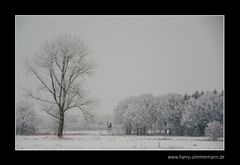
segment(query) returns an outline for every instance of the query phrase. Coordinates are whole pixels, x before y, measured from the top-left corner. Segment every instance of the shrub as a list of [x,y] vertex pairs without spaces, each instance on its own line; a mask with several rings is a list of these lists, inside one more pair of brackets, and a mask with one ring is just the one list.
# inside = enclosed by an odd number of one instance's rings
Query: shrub
[[33,106],[33,105],[27,102],[23,101],[21,102],[19,102],[16,109],[16,134],[19,135],[30,135],[35,133],[37,124],[37,113],[34,111]]
[[214,121],[210,123],[209,122],[205,130],[205,135],[209,137],[213,140],[217,140],[218,137],[222,137],[223,135],[223,126],[220,122],[216,121]]

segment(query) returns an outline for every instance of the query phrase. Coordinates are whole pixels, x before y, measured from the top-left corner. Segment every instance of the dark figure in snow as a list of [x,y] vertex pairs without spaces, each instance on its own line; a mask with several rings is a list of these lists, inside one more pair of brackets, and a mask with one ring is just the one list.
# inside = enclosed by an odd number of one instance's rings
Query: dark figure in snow
[[108,134],[110,134],[112,129],[112,123],[108,123],[107,126]]
[[112,123],[108,123],[108,126],[107,124],[108,129],[111,129],[112,127]]

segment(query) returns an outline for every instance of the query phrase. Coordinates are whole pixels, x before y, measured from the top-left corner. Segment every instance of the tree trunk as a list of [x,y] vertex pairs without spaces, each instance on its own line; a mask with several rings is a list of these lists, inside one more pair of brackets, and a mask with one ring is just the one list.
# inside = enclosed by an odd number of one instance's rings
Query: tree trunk
[[22,131],[23,124],[22,123],[18,134],[19,135],[21,135]]
[[156,125],[154,123],[153,128],[153,133],[155,136],[156,132]]
[[165,128],[165,134],[167,134],[167,127],[166,129],[167,123],[166,122],[164,123],[165,127],[164,130]]
[[58,132],[57,136],[60,138],[62,138],[64,123],[64,114],[63,110],[60,110],[60,116],[58,128]]

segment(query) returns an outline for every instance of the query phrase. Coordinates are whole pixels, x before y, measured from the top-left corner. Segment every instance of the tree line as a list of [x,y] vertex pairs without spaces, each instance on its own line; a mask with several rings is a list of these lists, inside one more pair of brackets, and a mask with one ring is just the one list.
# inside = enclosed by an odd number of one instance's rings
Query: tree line
[[220,94],[215,89],[214,91],[200,92],[197,91],[190,95],[187,94],[183,95],[172,93],[156,96],[151,95],[153,94],[145,94],[138,96],[134,96],[126,98],[120,101],[117,106],[114,110],[114,125],[128,135],[134,134],[138,135],[157,134],[163,134],[184,136],[200,136],[212,134],[222,136],[223,120],[223,90]]

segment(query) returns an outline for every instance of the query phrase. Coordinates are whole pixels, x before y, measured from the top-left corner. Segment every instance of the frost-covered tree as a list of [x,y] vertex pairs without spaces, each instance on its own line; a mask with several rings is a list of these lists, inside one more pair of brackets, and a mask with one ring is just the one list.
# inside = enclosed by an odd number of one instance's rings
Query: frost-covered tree
[[153,134],[158,130],[161,132],[164,131],[166,135],[168,129],[170,134],[183,135],[199,136],[204,135],[204,131],[208,123],[214,121],[218,121],[219,123],[223,123],[223,96],[218,94],[213,94],[213,92],[208,92],[204,93],[202,90],[201,95],[196,91],[194,97],[189,97],[188,95],[182,96],[178,94],[167,94],[154,97],[154,96],[150,94],[146,94],[138,96],[126,98],[125,100],[119,102],[118,106],[114,110],[114,118],[115,124],[120,126],[125,132],[127,134],[135,133],[136,134],[145,134],[149,132]]
[[131,119],[128,114],[129,114],[129,108],[128,108],[130,104],[133,100],[133,97],[128,97],[130,98],[125,98],[125,99],[120,101],[117,106],[114,110],[114,125],[115,125],[119,127],[119,129],[123,129],[123,130],[126,134],[130,134],[131,130],[131,122],[130,118]]
[[125,133],[128,134],[136,133],[138,135],[142,135],[147,134],[147,130],[149,130],[150,129],[153,133],[154,125],[155,121],[156,123],[156,119],[155,100],[154,96],[150,94],[145,94],[138,96],[134,97],[130,97],[124,100],[119,102],[118,106],[114,109],[114,120],[116,125],[121,125],[124,130],[125,128]]
[[184,96],[183,96],[185,101],[186,101],[192,96],[189,96],[186,92]]
[[20,102],[16,105],[16,134],[19,135],[25,135],[34,134],[36,130],[38,121],[37,117],[37,113],[34,111],[33,107],[34,106],[29,103],[24,101]]
[[62,136],[64,125],[65,112],[71,109],[78,109],[82,111],[83,115],[87,118],[88,115],[92,115],[89,112],[89,107],[93,101],[92,99],[87,99],[85,94],[81,88],[80,83],[83,79],[82,78],[90,75],[93,71],[95,66],[93,62],[88,59],[89,52],[88,47],[80,38],[66,35],[63,35],[48,41],[44,44],[36,54],[36,56],[33,62],[27,65],[28,71],[31,72],[40,83],[41,84],[37,93],[38,94],[34,94],[29,92],[29,96],[42,103],[44,106],[43,108],[45,112],[58,120],[58,131],[57,135],[60,139]]
[[200,98],[203,94],[204,96],[204,91],[201,91],[200,96]]
[[223,89],[220,95],[221,96],[225,95],[224,94],[224,92]]
[[215,89],[213,92],[213,94],[218,94],[217,90]]
[[221,123],[217,121],[214,121],[210,123],[209,122],[205,130],[205,135],[209,137],[213,140],[217,140],[218,137],[223,137],[223,127],[222,123]]
[[201,119],[199,118],[200,114],[199,114],[197,109],[198,107],[197,100],[195,98],[191,97],[186,103],[185,101],[185,109],[182,115],[181,122],[182,127],[186,129],[184,129],[184,134],[187,135],[200,135],[198,125],[199,127]]
[[165,129],[165,131],[166,134],[166,127],[168,119],[168,115],[167,111],[164,110],[164,106],[163,97],[161,94],[160,96],[156,96],[156,105],[155,103],[156,109],[156,116],[157,120],[156,121],[156,125],[157,129],[161,132],[161,130]]
[[151,130],[152,133],[155,128],[154,129],[154,125],[157,119],[156,116],[155,99],[153,95],[151,94],[144,94],[139,96],[138,96],[135,102],[135,106],[136,110],[135,113],[137,117],[135,123],[135,127],[137,134],[146,135],[148,130]]
[[184,99],[181,95],[175,94],[169,94],[161,96],[155,97],[151,94],[144,94],[142,95],[128,98],[123,101],[119,102],[118,106],[114,109],[114,117],[116,124],[121,125],[126,130],[126,134],[134,133],[138,135],[146,135],[150,130],[150,133],[156,133],[156,129],[160,129],[160,130],[164,129],[166,130],[168,126],[169,129],[175,130],[176,133],[181,134],[181,126],[180,121],[183,109]]
[[192,97],[196,99],[197,99],[201,96],[200,95],[198,91],[197,89],[195,92],[195,93],[192,94]]
[[213,92],[208,92],[204,94],[204,95],[197,99],[191,98],[185,105],[185,110],[182,117],[181,122],[181,124],[185,127],[188,132],[188,134],[202,136],[200,135],[204,135],[204,131],[207,126],[207,124],[215,120],[221,122],[219,123],[223,123],[223,101],[222,96],[217,95],[212,93]]
[[157,104],[156,104],[157,102],[156,97],[155,97],[151,94],[147,94],[149,95],[146,95],[148,100],[147,105],[147,112],[148,128],[152,131],[150,132],[154,134],[156,133],[157,125],[157,114],[158,116],[157,109]]
[[180,125],[183,110],[184,106],[183,105],[185,100],[183,99],[185,98],[178,94],[167,94],[165,95],[164,95],[157,97],[158,101],[157,111],[159,112],[159,120],[160,129],[164,128],[166,134],[166,130],[169,129],[171,135],[171,130],[175,130],[176,132],[176,134],[181,134],[182,130],[181,129],[181,123]]

